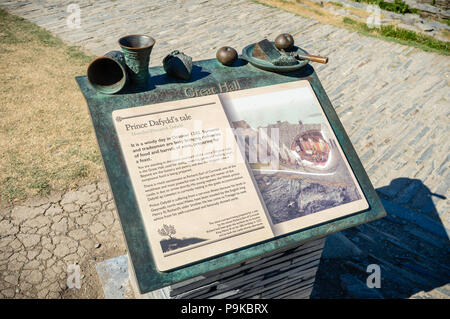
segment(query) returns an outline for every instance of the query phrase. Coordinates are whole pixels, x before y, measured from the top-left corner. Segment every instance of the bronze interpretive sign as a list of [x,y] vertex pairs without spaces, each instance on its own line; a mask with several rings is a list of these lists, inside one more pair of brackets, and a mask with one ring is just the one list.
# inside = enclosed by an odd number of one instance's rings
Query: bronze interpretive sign
[[[309,241],[384,217],[386,213],[359,159],[357,154],[313,68],[306,62],[282,74],[279,66],[274,72],[267,72],[240,58],[230,69],[214,59],[194,61],[190,81],[171,80],[162,66],[151,67],[149,72],[152,76],[153,88],[144,92],[136,92],[127,89],[121,94],[111,96],[94,90],[85,75],[76,79],[87,102],[96,136],[126,242],[131,262],[141,294],[228,267]],[[252,135],[258,126],[270,133],[273,125],[279,125],[279,142],[285,145],[278,161],[280,170],[287,171],[297,170],[294,158],[301,157],[297,163],[299,172],[316,174],[296,174],[284,172],[270,175],[264,158],[254,161],[254,152],[249,152],[248,166],[266,211],[267,218],[272,225],[294,230],[282,236],[272,227],[273,238],[237,249],[228,251],[193,263],[189,255],[194,249],[186,251],[186,265],[166,271],[158,271],[154,248],[161,244],[150,246],[150,230],[142,217],[149,211],[142,211],[138,201],[145,203],[136,192],[124,153],[131,152],[122,146],[117,127],[121,118],[111,116],[113,112],[147,105],[151,113],[160,111],[157,103],[179,100],[194,101],[193,93],[199,96],[218,95],[228,117],[229,126],[234,127],[233,122],[244,121],[253,129],[247,132]],[[241,105],[239,92],[245,93],[254,88],[262,88],[251,101],[268,90],[275,90],[280,83],[294,83],[300,88],[296,92],[309,98],[303,101],[296,98],[290,105],[297,111],[310,108],[308,100],[317,98],[318,104],[314,102],[312,108],[325,115],[319,130],[323,136],[309,131],[318,127],[313,114],[291,114],[293,122],[282,114],[290,113],[278,111],[294,91],[280,89],[281,100],[271,98],[272,108],[267,107],[255,108],[255,116],[271,116],[265,123],[258,124],[247,114],[231,117],[229,99]],[[160,239],[181,238],[186,237],[176,225],[161,219],[153,226]],[[370,205],[367,209],[351,208],[347,209],[345,205],[360,201],[359,197]],[[171,115],[161,116],[154,119],[152,129],[163,127],[157,123],[171,122]],[[326,171],[333,166],[336,152],[341,150],[344,155],[338,169]],[[240,209],[238,201],[229,203],[228,210],[232,211]],[[251,58],[251,45],[243,49],[243,57]],[[152,132],[146,138],[159,141],[160,132]],[[246,147],[245,139],[250,139],[250,135],[243,140],[237,135],[237,144]],[[331,125],[332,135],[328,135],[322,128]],[[126,124],[143,125],[139,121],[135,122],[123,119]],[[177,252],[177,245],[170,245],[169,253]],[[363,193],[357,196],[352,192],[359,187]],[[305,137],[309,144],[303,144],[297,136]],[[187,225],[182,227],[196,227],[195,220]],[[201,115],[205,121],[209,120],[208,112]],[[314,92],[307,92],[306,87],[310,84]],[[215,213],[213,206],[205,215]],[[325,142],[329,145],[331,151],[327,154]],[[349,177],[357,179],[353,187]],[[144,156],[141,163],[150,163]],[[290,143],[289,135],[297,143]],[[247,149],[242,152],[247,160]],[[268,154],[273,164],[276,159]],[[119,116],[128,117],[126,111]],[[228,241],[221,241],[225,247]],[[219,83],[224,90],[220,92]],[[312,220],[321,218],[326,221]],[[302,123],[297,120],[300,115]],[[212,88],[202,92],[206,88]]]
[[117,110],[111,113],[156,264],[159,271],[165,271],[314,225],[367,209],[368,204],[309,82],[300,81],[259,88],[236,91],[146,106]]

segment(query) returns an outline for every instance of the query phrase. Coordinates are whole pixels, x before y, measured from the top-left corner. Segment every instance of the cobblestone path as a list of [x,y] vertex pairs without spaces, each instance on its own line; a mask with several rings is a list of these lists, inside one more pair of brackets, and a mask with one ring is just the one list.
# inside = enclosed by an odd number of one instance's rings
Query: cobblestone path
[[[389,284],[373,293],[375,297],[448,297],[450,293],[448,231],[449,227],[450,145],[449,131],[450,95],[449,83],[450,61],[448,57],[369,37],[248,1],[212,0],[161,1],[151,0],[97,1],[75,0],[81,11],[81,28],[70,29],[66,22],[69,15],[66,1],[0,1],[0,7],[42,26],[72,45],[76,45],[94,54],[100,55],[112,49],[118,49],[117,40],[122,35],[136,33],[150,34],[157,40],[151,58],[151,65],[159,65],[166,54],[175,49],[181,50],[195,59],[213,58],[218,47],[229,45],[240,51],[245,45],[286,32],[293,34],[297,44],[314,54],[329,56],[330,63],[314,66],[375,187],[384,201],[389,217],[333,236],[329,244],[345,250],[339,255],[325,254],[314,293],[315,297],[357,297],[365,294],[365,267],[372,263],[380,264],[384,272],[383,279]],[[86,186],[75,191],[29,202],[19,206],[2,208],[0,216],[0,297],[44,297],[103,296],[92,268],[97,251],[123,253],[125,248],[111,196],[106,183]],[[66,287],[67,265],[75,261],[80,264],[87,284],[78,292],[69,292]],[[342,268],[331,271],[336,263],[335,259],[341,259]]]

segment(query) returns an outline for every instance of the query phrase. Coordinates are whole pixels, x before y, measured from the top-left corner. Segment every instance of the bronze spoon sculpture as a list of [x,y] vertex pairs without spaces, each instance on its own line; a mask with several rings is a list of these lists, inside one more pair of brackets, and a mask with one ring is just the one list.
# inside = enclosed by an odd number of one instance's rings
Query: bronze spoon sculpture
[[317,56],[306,54],[299,54],[295,52],[286,52],[286,50],[290,51],[294,46],[294,39],[291,34],[286,33],[282,33],[275,38],[274,43],[275,47],[282,52],[299,60],[301,59],[303,60],[307,60],[320,63],[325,64],[328,62],[328,57]]
[[320,63],[324,64],[328,63],[328,57],[317,56],[313,55],[305,54],[299,54],[295,52],[287,53],[297,59],[302,59]]

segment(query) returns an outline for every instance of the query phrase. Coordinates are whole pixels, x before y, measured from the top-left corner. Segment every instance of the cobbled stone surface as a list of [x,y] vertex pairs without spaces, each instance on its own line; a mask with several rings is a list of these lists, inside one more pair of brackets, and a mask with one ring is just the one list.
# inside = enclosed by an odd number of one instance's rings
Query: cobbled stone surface
[[[286,12],[247,1],[200,0],[174,1],[139,0],[107,1],[75,1],[80,7],[81,24],[79,28],[71,29],[66,22],[69,15],[66,1],[0,1],[0,7],[40,25],[72,45],[76,45],[94,54],[101,55],[110,50],[119,49],[116,39],[126,34],[140,33],[152,35],[157,40],[151,56],[151,65],[160,65],[164,56],[176,48],[197,59],[213,58],[218,47],[229,45],[240,51],[245,45],[267,38],[272,39],[282,31],[293,34],[297,44],[313,54],[328,56],[331,61],[326,65],[313,65],[360,157],[374,186],[378,188],[389,185],[394,179],[403,178],[419,180],[433,193],[442,195],[427,201],[409,184],[410,190],[400,193],[404,189],[396,184],[388,188],[387,192],[399,192],[386,198],[425,214],[429,205],[436,211],[444,229],[449,229],[450,193],[449,137],[450,93],[449,86],[450,58],[398,44],[364,36]],[[68,263],[78,262],[87,267],[93,266],[83,263],[99,243],[105,251],[114,245],[120,250],[125,247],[111,195],[106,182],[86,186],[68,193],[40,199],[13,207],[2,208],[0,216],[0,298],[40,297],[55,298],[65,296]],[[417,236],[423,232],[411,230]],[[429,297],[429,293],[418,294]]]

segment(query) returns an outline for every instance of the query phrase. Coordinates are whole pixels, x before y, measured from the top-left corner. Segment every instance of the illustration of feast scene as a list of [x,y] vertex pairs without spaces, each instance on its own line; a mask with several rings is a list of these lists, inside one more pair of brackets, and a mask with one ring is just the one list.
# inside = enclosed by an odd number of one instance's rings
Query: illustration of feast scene
[[233,99],[225,103],[225,108],[240,143],[245,149],[245,154],[274,224],[280,223],[335,207],[361,199],[360,195],[347,165],[339,150],[336,138],[331,131],[319,105],[310,91],[305,88],[293,89],[291,94],[275,92],[247,97]]

